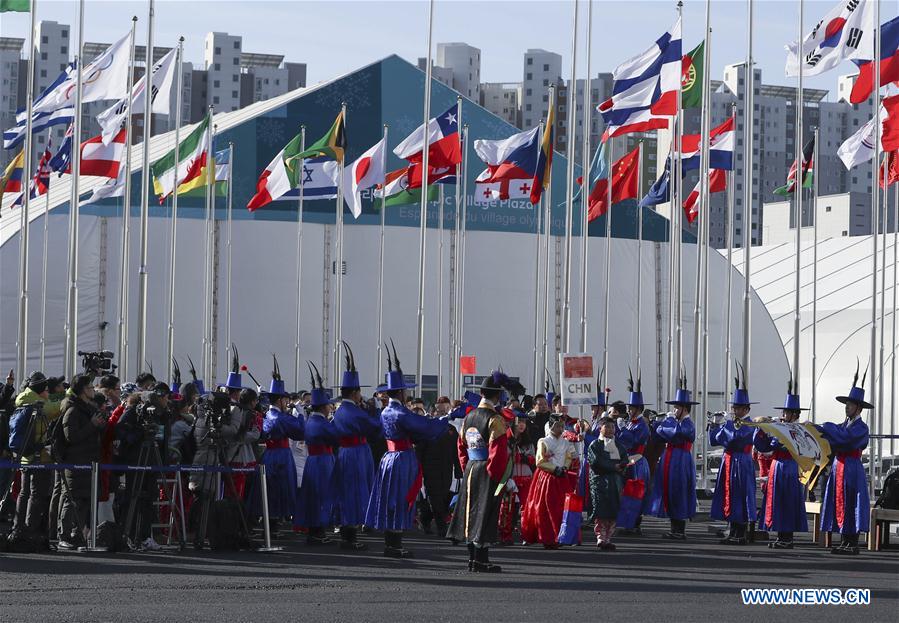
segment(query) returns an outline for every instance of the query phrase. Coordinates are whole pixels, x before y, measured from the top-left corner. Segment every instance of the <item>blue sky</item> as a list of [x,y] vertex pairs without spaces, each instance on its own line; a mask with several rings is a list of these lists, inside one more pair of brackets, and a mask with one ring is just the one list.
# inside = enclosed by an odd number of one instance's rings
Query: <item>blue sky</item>
[[[180,34],[185,36],[186,59],[201,65],[205,32],[214,30],[242,35],[244,51],[285,54],[286,60],[307,63],[309,84],[317,83],[394,53],[413,62],[427,51],[427,2],[420,0],[394,1],[366,0],[314,2],[258,0],[157,0],[154,43],[172,47]],[[543,48],[563,55],[563,78],[570,76],[572,1],[491,1],[441,0],[435,6],[434,42],[463,41],[482,49],[482,81],[521,81],[523,54],[527,48]],[[591,74],[611,70],[620,62],[641,51],[675,22],[676,2],[633,0],[623,2],[594,0]],[[785,43],[798,37],[798,1],[755,1],[755,55],[766,83],[790,85],[796,82],[784,77]],[[723,65],[744,60],[746,52],[747,6],[746,1],[714,0],[712,4],[712,79],[721,79]],[[138,43],[145,43],[147,3],[124,0],[87,0],[85,14],[85,40],[111,42],[128,29],[130,16],[138,15]],[[705,1],[684,0],[684,47],[689,50],[703,37]],[[38,0],[38,18],[76,24],[76,2],[71,1]],[[27,15],[6,13],[0,19],[0,35],[25,37],[28,29]],[[806,31],[834,5],[836,0],[810,1],[805,2]],[[806,86],[829,89],[833,98],[837,76],[853,69],[847,63],[838,70],[806,80]],[[580,1],[578,76],[585,74],[586,1]],[[881,0],[882,22],[896,15],[899,7],[897,0]]]

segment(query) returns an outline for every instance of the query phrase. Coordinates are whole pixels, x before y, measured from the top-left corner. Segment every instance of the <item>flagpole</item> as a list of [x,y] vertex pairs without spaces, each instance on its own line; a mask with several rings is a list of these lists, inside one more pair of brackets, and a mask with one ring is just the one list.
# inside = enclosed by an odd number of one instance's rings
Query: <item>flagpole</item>
[[[234,143],[229,140],[228,149],[228,170],[226,204],[228,226],[226,280],[226,305],[227,313],[226,336],[226,349],[227,357],[226,361],[230,361],[233,355],[232,320],[232,295],[233,291],[232,282],[232,270],[233,216],[233,198],[232,169],[234,158]],[[207,158],[207,162],[212,161],[211,171],[213,187],[215,191],[217,180],[216,164],[214,158],[214,151]]]
[[385,173],[385,182],[382,187],[380,209],[379,247],[378,270],[377,302],[378,316],[377,328],[376,367],[376,382],[382,378],[382,355],[383,333],[383,291],[385,236],[386,208],[386,178],[387,168],[386,164],[387,150],[388,124],[383,124],[383,138],[384,144],[382,169]]
[[127,315],[129,292],[129,276],[131,192],[132,118],[133,91],[135,58],[135,39],[137,16],[132,16],[130,55],[127,89],[127,112],[125,122],[126,137],[125,142],[125,175],[122,220],[118,307],[118,367],[117,372],[120,378],[128,379],[128,364],[127,350],[128,346],[127,323]]
[[[211,318],[211,282],[213,278],[210,258],[213,252],[212,239],[212,227],[211,223],[214,219],[214,195],[207,179],[205,190],[205,242],[204,265],[203,324],[202,371],[204,379],[208,382],[210,381],[208,375],[211,368],[211,330],[212,325]],[[212,142],[211,138],[215,129],[212,125],[213,108],[210,104],[207,109],[207,123],[211,130],[208,134],[206,151],[211,152]]]
[[587,276],[589,239],[588,230],[588,219],[590,171],[592,115],[591,102],[591,76],[592,24],[592,8],[593,0],[587,0],[587,34],[586,57],[586,74],[583,106],[584,110],[582,167],[581,236],[582,241],[581,260],[581,331],[580,352],[587,352],[587,295],[588,285]]
[[[812,334],[811,381],[811,408],[810,413],[813,423],[816,422],[817,392],[817,302],[818,248],[818,211],[819,175],[820,171],[814,169],[819,169],[819,128],[815,127],[814,133],[813,182],[813,205],[812,209],[813,247],[812,292]],[[798,385],[794,391],[798,391]]]
[[81,116],[83,81],[83,28],[84,0],[79,0],[78,11],[79,32],[78,37],[74,120],[73,121],[73,136],[71,160],[71,184],[68,251],[68,259],[69,285],[68,289],[66,323],[65,376],[69,379],[75,374],[77,354],[78,278],[79,214],[79,186],[81,155],[80,145],[81,133]]
[[[730,380],[730,374],[732,355],[732,310],[733,252],[733,227],[735,192],[734,186],[735,168],[733,167],[727,174],[727,197],[725,219],[725,232],[727,249],[726,278],[726,286],[727,298],[726,302],[725,361],[722,367],[724,392],[722,397],[723,403],[722,408],[726,410],[728,397],[731,391]],[[736,120],[736,102],[731,104],[731,118]]]
[[[33,103],[35,60],[35,54],[39,47],[36,36],[36,8],[37,0],[31,0],[29,12],[30,22],[30,35],[29,39],[30,49],[27,66],[26,89],[26,124],[23,151],[24,156],[22,177],[24,188],[20,218],[19,279],[19,287],[20,293],[17,344],[17,378],[23,379],[27,376],[28,301],[29,296],[28,291],[29,265],[28,260],[30,227],[29,222],[31,170],[32,155]],[[43,337],[41,350],[43,359]]]
[[50,206],[49,185],[46,194],[46,199],[45,212],[43,220],[42,263],[42,285],[41,300],[42,304],[40,326],[40,369],[45,371],[46,324],[46,310],[47,304],[46,300],[47,290],[48,239],[48,222],[50,210]]
[[609,329],[611,277],[611,263],[612,259],[611,246],[612,191],[614,176],[614,136],[608,136],[609,158],[607,180],[607,203],[605,216],[606,270],[604,301],[603,359],[603,368],[607,377],[611,377],[611,371],[609,367]]
[[[538,393],[540,369],[539,333],[540,325],[540,284],[542,251],[541,230],[541,223],[543,219],[544,199],[541,192],[541,198],[536,207],[535,230],[536,245],[534,309],[534,360],[533,383],[533,394]],[[537,145],[542,145],[545,121],[540,120]]]
[[[880,327],[878,365],[878,375],[881,379],[878,385],[878,393],[877,404],[881,406],[878,415],[878,433],[882,436],[878,439],[877,452],[878,463],[877,470],[882,478],[882,466],[879,462],[882,458],[883,420],[885,392],[885,382],[883,378],[885,366],[885,313],[886,291],[887,246],[886,235],[888,228],[888,182],[887,167],[889,160],[889,154],[884,154],[884,186],[882,196],[882,215],[881,220],[883,232],[883,243],[881,247],[881,269],[882,273],[880,287],[880,316],[879,323]],[[891,377],[891,384],[895,384],[895,379]],[[895,345],[890,350],[896,352]]]
[[[899,313],[899,269],[899,186],[893,191],[894,201],[894,225],[893,248],[893,276],[894,280],[892,301],[891,328],[892,341],[895,349],[897,343],[897,313]],[[898,353],[894,350],[891,359],[891,417],[890,434],[894,436],[897,412],[897,384],[896,361]],[[892,452],[895,445],[894,439],[890,441],[890,451]]]
[[[543,194],[545,195],[544,206],[545,213],[544,218],[544,283],[543,306],[542,337],[543,363],[541,374],[544,387],[546,382],[546,371],[549,358],[548,350],[548,327],[550,256],[549,257],[550,240],[552,233],[552,172],[551,167],[548,173],[549,181]],[[555,85],[549,85],[549,103],[547,117],[548,124],[550,117],[549,111],[555,111],[556,104],[555,95]],[[553,133],[553,128],[549,127],[545,130]],[[550,145],[550,149],[554,149],[554,145]],[[535,387],[535,392],[540,390]]]
[[443,266],[443,242],[444,192],[443,183],[438,186],[439,199],[438,218],[438,290],[437,347],[437,397],[441,396],[443,367],[442,333],[443,327],[443,297],[444,289]]
[[[152,97],[150,97],[151,81],[150,75],[153,64],[153,38],[154,0],[149,0],[145,74],[145,97],[143,137],[140,231],[140,258],[138,298],[138,327],[136,357],[137,370],[141,370],[145,360],[146,348],[148,253],[149,203],[150,188],[149,153],[152,119]],[[177,191],[177,167],[176,169],[175,193]]]
[[[879,187],[878,178],[879,166],[878,157],[881,146],[880,127],[881,122],[880,109],[881,68],[880,51],[880,2],[875,0],[875,44],[874,57],[875,61],[874,72],[874,107],[875,111],[874,136],[874,149],[872,183],[872,290],[870,350],[869,366],[874,364],[877,350],[877,263],[879,220]],[[878,438],[875,448],[869,448],[869,495],[873,498],[875,491],[876,462],[879,458],[879,451],[882,447],[882,440]],[[870,423],[876,423],[876,429],[872,430],[873,434],[882,435],[882,405],[878,403],[872,411]],[[882,371],[878,369],[871,377],[871,396],[876,395],[878,384],[882,382],[880,375]]]
[[[671,383],[672,389],[678,387],[678,375],[682,362],[683,350],[682,309],[683,302],[681,273],[682,265],[683,237],[682,213],[682,149],[683,123],[682,90],[679,83],[676,101],[676,131],[674,147],[677,156],[672,165],[676,167],[674,202],[671,210],[674,246],[674,262],[675,268],[673,276],[674,293],[674,344],[671,371]],[[683,2],[679,1],[677,5],[679,22],[683,17]]]
[[[297,244],[296,257],[296,291],[295,322],[295,354],[294,389],[298,389],[301,363],[300,356],[301,308],[302,296],[301,292],[302,278],[303,224],[304,200],[304,159],[299,161],[299,196],[297,208],[296,235]],[[300,132],[301,136],[300,153],[305,152],[305,141],[306,125],[301,125]]]
[[[637,267],[636,319],[635,336],[636,360],[638,373],[638,377],[641,377],[641,352],[642,338],[641,334],[642,290],[642,267],[643,211],[638,198],[637,205],[637,238],[638,242]],[[642,196],[643,150],[643,141],[638,141],[638,197]]]
[[[469,128],[466,124],[463,128],[463,157],[461,171],[462,169],[462,213],[461,246],[459,292],[459,354],[456,359],[460,361],[464,346],[464,308],[466,249],[467,227],[467,186],[468,182],[467,171],[469,148]],[[461,374],[460,376],[460,395],[461,393]]]
[[751,348],[751,272],[750,265],[751,255],[750,251],[752,239],[751,235],[752,223],[753,190],[755,185],[754,164],[754,86],[753,29],[754,9],[753,0],[748,0],[748,25],[744,109],[744,157],[743,180],[744,186],[743,217],[743,275],[744,279],[742,333],[742,366],[745,378],[750,378]]
[[679,112],[672,121],[670,128],[672,138],[669,153],[670,162],[669,167],[669,187],[668,191],[669,205],[669,217],[667,221],[668,237],[668,313],[667,320],[668,324],[667,351],[666,390],[665,395],[658,397],[658,406],[661,410],[665,396],[672,395],[672,386],[673,372],[676,366],[674,348],[675,325],[674,321],[675,289],[675,246],[674,242],[675,228],[674,224],[675,206],[675,195],[676,191],[673,187],[674,182],[681,183],[676,178],[678,171],[675,156],[675,146],[679,144],[678,129]]
[[[453,310],[450,355],[452,359],[451,364],[451,393],[453,398],[460,396],[461,392],[459,391],[460,379],[459,325],[461,313],[459,306],[459,294],[461,251],[461,235],[462,171],[462,162],[455,166],[456,179],[455,196],[455,240],[453,296]],[[462,126],[462,109],[460,100],[458,111],[458,126]],[[462,157],[463,161],[467,155],[463,153]],[[461,133],[460,142],[464,140]]]
[[[793,377],[796,389],[800,387],[800,369],[799,365],[800,349],[800,321],[801,317],[800,300],[801,276],[801,231],[802,221],[804,173],[803,116],[804,103],[803,98],[803,84],[804,62],[799,62],[799,68],[796,113],[796,129],[795,133],[796,153],[796,172],[793,179],[794,189],[796,235],[795,242],[795,261],[793,349]],[[803,26],[804,8],[804,2],[800,0],[799,5],[799,32],[800,52],[804,34]]]
[[[172,210],[170,228],[169,296],[166,357],[167,363],[167,374],[166,378],[171,379],[173,370],[175,313],[177,237],[178,191],[178,166],[180,162],[180,133],[182,118],[182,96],[183,46],[184,36],[179,38],[176,59],[177,64],[176,71],[177,82],[176,89],[176,105],[174,139],[175,180],[172,198]],[[148,101],[152,100],[152,66],[148,65],[145,75],[145,97]],[[213,154],[207,153],[207,175],[211,165],[214,176],[215,163],[212,158]],[[145,144],[145,152],[149,151],[147,142]],[[145,116],[145,126],[149,117]]]
[[[339,161],[339,171],[338,180],[342,181],[337,185],[337,205],[336,209],[337,223],[337,252],[335,306],[335,324],[333,356],[334,360],[334,374],[335,381],[340,378],[341,369],[340,350],[340,345],[342,338],[342,309],[344,250],[344,201],[343,192],[344,158]],[[341,103],[341,115],[343,119],[344,129],[346,125],[346,102]]]
[[571,76],[567,99],[568,110],[566,152],[567,165],[566,174],[566,206],[563,299],[562,346],[566,352],[570,352],[570,324],[571,252],[573,229],[573,196],[575,153],[575,135],[574,130],[576,122],[576,73],[578,10],[578,0],[574,0],[573,9]]
[[422,154],[422,194],[420,204],[419,259],[418,274],[417,342],[416,381],[419,393],[423,391],[422,384],[423,378],[424,332],[425,254],[425,248],[427,225],[427,209],[429,166],[429,151],[428,128],[430,117],[432,66],[432,47],[434,0],[429,0],[427,45],[428,45],[424,90],[423,115],[424,148]]

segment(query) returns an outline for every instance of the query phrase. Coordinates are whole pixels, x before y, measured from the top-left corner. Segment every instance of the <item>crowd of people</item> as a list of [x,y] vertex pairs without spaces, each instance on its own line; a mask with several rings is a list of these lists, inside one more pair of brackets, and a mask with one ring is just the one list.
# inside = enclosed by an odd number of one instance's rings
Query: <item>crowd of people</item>
[[[591,524],[599,550],[615,551],[615,535],[641,536],[643,515],[669,519],[665,539],[686,541],[686,526],[696,513],[696,467],[692,448],[697,432],[690,415],[695,404],[683,378],[664,415],[648,410],[638,380],[629,379],[627,400],[613,401],[600,390],[587,420],[574,417],[553,392],[532,394],[502,371],[493,371],[477,388],[454,400],[442,395],[429,409],[404,377],[394,348],[383,384],[365,393],[351,348],[344,342],[345,368],[335,396],[309,361],[310,390],[292,393],[286,389],[275,358],[269,387],[246,387],[236,351],[227,380],[209,393],[191,365],[191,380],[183,382],[176,363],[171,386],[145,371],[126,384],[113,374],[82,373],[68,380],[35,371],[17,388],[11,371],[0,391],[2,458],[0,469],[0,519],[10,521],[6,547],[71,550],[86,546],[94,522],[118,530],[128,548],[149,551],[159,549],[158,537],[178,527],[164,515],[172,512],[170,480],[178,479],[185,492],[181,503],[186,529],[180,537],[200,548],[213,541],[207,525],[224,525],[219,515],[229,509],[238,515],[247,544],[251,531],[261,528],[286,537],[295,532],[311,546],[337,545],[349,551],[365,549],[360,533],[383,533],[385,557],[411,558],[402,535],[413,528],[467,546],[469,571],[496,573],[502,569],[489,558],[490,546],[520,543],[552,549],[581,542],[584,516]],[[793,455],[776,439],[749,423],[750,401],[744,378],[734,393],[730,416],[709,422],[708,443],[724,448],[709,515],[731,525],[722,545],[745,545],[751,523],[778,535],[768,546],[791,550],[795,533],[808,530],[804,503],[807,497]],[[816,427],[834,448],[834,463],[824,491],[821,529],[842,534],[834,554],[858,554],[858,534],[868,530],[867,486],[860,458],[869,438],[862,414],[869,404],[855,378],[850,393],[836,398],[846,404],[846,422]],[[783,421],[795,422],[804,410],[791,390],[782,409]],[[74,467],[94,463],[106,466],[151,466],[157,471],[101,468],[96,485],[91,471]],[[766,477],[761,508],[756,507],[756,468]],[[192,465],[199,469],[168,472],[171,465]],[[98,504],[92,509],[92,488],[96,487]]]

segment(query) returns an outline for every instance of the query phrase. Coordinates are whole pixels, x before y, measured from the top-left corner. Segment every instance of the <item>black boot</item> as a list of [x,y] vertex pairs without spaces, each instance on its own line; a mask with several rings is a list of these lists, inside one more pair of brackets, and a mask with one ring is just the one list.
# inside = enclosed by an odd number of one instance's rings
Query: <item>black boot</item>
[[736,537],[736,524],[732,522],[728,522],[728,534],[723,538],[719,540],[719,544],[731,545]]
[[313,546],[329,544],[333,541],[326,535],[323,527],[310,527],[307,537],[307,545]]
[[357,528],[353,526],[345,526],[340,528],[340,548],[346,550],[363,550],[368,547],[364,544],[357,541]]
[[777,540],[768,544],[768,547],[774,549],[794,549],[793,541],[794,539],[793,532],[778,532]]
[[468,544],[467,548],[469,553],[468,568],[470,572],[474,571],[475,558],[476,554],[475,548],[474,544]]
[[500,573],[502,570],[501,566],[490,563],[489,558],[489,547],[477,547],[475,550],[475,559],[473,569],[476,572],[491,573]]
[[389,531],[385,533],[385,545],[384,556],[396,558],[414,558],[412,552],[403,548],[402,543],[402,533]]
[[670,522],[671,526],[670,531],[663,533],[663,537],[672,540],[686,540],[685,529],[686,522],[683,520],[679,520],[671,519]]
[[838,554],[843,553],[839,550],[845,549],[848,545],[849,541],[846,535],[840,534],[841,540],[840,544],[832,547],[830,552],[833,554]]
[[859,551],[858,543],[859,537],[859,533],[848,534],[843,537],[844,540],[840,547],[832,551],[832,553],[843,555],[858,555]]

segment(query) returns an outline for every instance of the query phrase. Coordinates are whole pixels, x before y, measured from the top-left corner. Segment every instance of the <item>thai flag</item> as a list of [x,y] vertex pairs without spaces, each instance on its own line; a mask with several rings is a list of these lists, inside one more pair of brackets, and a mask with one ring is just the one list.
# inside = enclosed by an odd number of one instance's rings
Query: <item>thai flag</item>
[[[710,131],[709,159],[711,169],[733,170],[734,136],[734,118],[730,117],[727,121]],[[682,136],[682,171],[700,169],[701,139],[701,134],[695,134]]]
[[458,103],[444,113],[432,119],[425,125],[420,126],[394,149],[394,153],[401,158],[416,163],[422,162],[424,149],[428,147],[428,161],[429,167],[452,167],[460,163],[462,159],[458,119]]
[[539,127],[534,129],[516,134],[505,139],[495,140],[478,139],[474,143],[474,148],[479,157],[484,161],[487,167],[477,178],[476,183],[491,183],[512,180],[532,180],[536,172],[540,146],[538,139]]
[[681,82],[682,61],[681,21],[679,17],[674,26],[659,39],[649,49],[618,66],[613,73],[614,82],[612,97],[598,106],[606,125],[603,140],[625,134],[667,128],[671,117],[676,115]]
[[[695,221],[699,213],[699,204],[701,189],[701,179],[687,197],[683,204],[683,208],[688,221],[691,224]],[[709,193],[722,192],[726,190],[726,174],[724,170],[718,169],[711,169],[709,177]]]
[[[894,82],[899,82],[899,16],[881,26],[881,51],[880,82],[881,86]],[[866,101],[873,89],[874,60],[867,61],[857,61],[859,73],[850,95],[850,103],[857,104]]]

